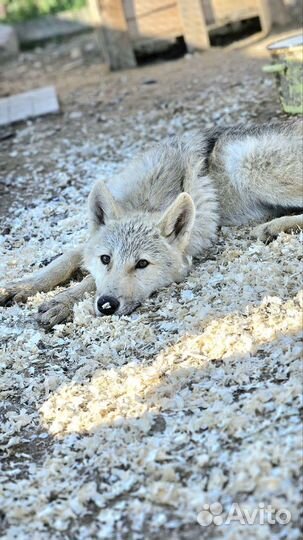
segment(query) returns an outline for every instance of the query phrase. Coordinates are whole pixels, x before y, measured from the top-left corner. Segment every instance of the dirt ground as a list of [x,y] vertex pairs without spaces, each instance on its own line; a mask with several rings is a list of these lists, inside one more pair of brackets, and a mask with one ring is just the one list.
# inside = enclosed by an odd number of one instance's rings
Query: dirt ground
[[[0,484],[0,533],[5,540],[90,540],[94,539],[137,540],[190,540],[211,539],[238,540],[299,540],[299,463],[301,456],[301,426],[299,416],[301,390],[300,373],[302,306],[300,265],[302,236],[282,234],[269,245],[251,240],[249,227],[222,228],[216,245],[198,261],[184,283],[166,288],[130,316],[106,318],[102,323],[92,315],[92,299],[87,297],[75,307],[74,320],[47,332],[36,325],[35,316],[39,303],[52,297],[55,292],[37,294],[25,305],[0,308],[1,337]],[[56,84],[62,113],[0,129],[1,247],[0,274],[12,280],[43,266],[62,250],[85,240],[86,199],[93,181],[115,173],[124,162],[153,142],[188,129],[264,121],[283,118],[274,81],[261,70],[268,57],[265,47],[270,38],[238,50],[221,49],[111,74],[99,61],[97,46],[90,35],[26,53],[1,68],[0,97],[47,84]],[[264,505],[291,512],[291,521],[246,525],[234,521],[229,527],[201,524],[211,503],[219,505],[225,516],[235,501],[251,511]]]

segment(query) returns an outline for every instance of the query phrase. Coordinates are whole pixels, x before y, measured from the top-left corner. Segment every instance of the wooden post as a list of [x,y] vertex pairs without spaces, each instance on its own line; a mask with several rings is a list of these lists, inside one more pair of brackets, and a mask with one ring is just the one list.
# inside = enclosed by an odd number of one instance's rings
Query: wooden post
[[288,11],[286,6],[283,0],[269,0],[269,7],[271,14],[271,18],[273,26],[274,25],[282,26],[288,24],[290,21],[289,11]]
[[201,50],[210,48],[210,43],[208,31],[201,0],[178,0],[180,15],[183,26],[183,35],[189,52],[196,50]]
[[258,0],[259,10],[260,15],[259,15],[262,32],[262,34],[266,35],[270,32],[272,25],[272,20],[270,7],[269,2],[269,0]]
[[98,39],[110,65],[111,69],[115,70],[128,68],[132,68],[136,66],[136,61],[128,31],[127,23],[124,12],[123,4],[123,0],[89,0],[90,8],[92,16],[92,22],[97,27]]

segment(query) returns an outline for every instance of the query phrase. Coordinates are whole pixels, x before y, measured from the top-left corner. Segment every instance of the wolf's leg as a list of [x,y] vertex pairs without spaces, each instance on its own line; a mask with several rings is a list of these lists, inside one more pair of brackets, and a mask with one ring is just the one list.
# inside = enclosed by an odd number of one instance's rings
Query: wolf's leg
[[280,217],[273,220],[269,222],[259,225],[252,230],[253,237],[257,238],[263,241],[269,241],[277,237],[280,232],[287,232],[287,231],[303,229],[303,214],[298,215]]
[[58,285],[67,282],[75,271],[80,267],[82,261],[83,245],[78,248],[70,251],[57,258],[44,268],[30,276],[20,280],[8,283],[2,287],[0,287],[0,305],[4,305],[11,301],[21,302],[25,301],[28,297],[32,296],[38,292],[48,292]]
[[74,286],[72,286],[57,295],[51,300],[42,304],[39,308],[37,318],[40,325],[47,329],[51,329],[53,326],[71,318],[74,304],[81,300],[86,292],[91,292],[95,291],[95,282],[92,276],[88,275],[81,282]]

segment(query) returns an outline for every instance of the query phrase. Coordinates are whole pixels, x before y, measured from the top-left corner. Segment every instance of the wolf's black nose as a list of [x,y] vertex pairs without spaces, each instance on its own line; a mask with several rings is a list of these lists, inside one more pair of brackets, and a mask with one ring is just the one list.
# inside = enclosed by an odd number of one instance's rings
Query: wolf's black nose
[[100,313],[104,315],[111,315],[115,313],[119,307],[120,304],[118,300],[114,297],[105,295],[100,297],[97,302],[97,306]]

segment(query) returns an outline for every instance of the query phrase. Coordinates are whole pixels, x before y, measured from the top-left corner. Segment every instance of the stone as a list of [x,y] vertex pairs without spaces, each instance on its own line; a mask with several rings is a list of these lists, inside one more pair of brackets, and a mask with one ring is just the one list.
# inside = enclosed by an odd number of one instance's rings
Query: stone
[[76,47],[71,50],[70,55],[71,59],[73,59],[73,60],[81,58],[82,55],[81,50],[79,47]]
[[82,117],[82,112],[80,111],[74,111],[70,113],[69,116],[70,119],[78,119]]
[[52,86],[45,87],[0,99],[0,126],[2,126],[15,122],[28,119],[28,118],[40,116],[47,114],[60,112],[59,105],[55,88]]

